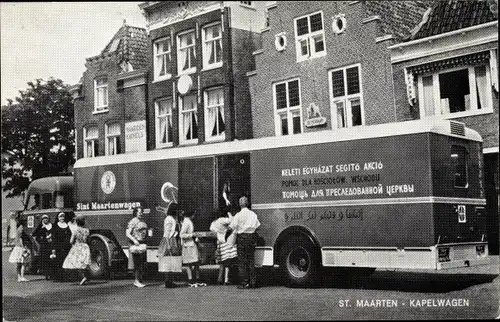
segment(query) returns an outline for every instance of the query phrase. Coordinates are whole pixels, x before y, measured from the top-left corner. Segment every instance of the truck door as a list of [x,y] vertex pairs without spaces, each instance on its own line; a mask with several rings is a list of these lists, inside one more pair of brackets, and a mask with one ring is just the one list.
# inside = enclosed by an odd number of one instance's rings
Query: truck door
[[[218,165],[217,178],[218,186],[217,190],[218,200],[218,208],[220,212],[231,210],[233,216],[239,209],[239,198],[243,196],[247,196],[251,202],[250,189],[250,158],[248,153],[244,154],[223,155],[217,157],[217,167]],[[222,194],[226,191],[226,195],[231,204],[230,208],[227,208],[225,199]]]
[[196,215],[194,222],[196,231],[208,231],[211,222],[214,218],[213,214],[214,208],[214,157],[207,158],[185,159],[179,160],[179,209],[186,211],[193,211]]

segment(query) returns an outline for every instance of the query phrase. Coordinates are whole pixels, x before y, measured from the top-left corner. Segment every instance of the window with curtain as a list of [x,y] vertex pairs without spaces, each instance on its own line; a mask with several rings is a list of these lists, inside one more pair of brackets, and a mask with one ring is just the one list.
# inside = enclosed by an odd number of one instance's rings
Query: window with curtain
[[192,143],[196,143],[198,138],[198,131],[197,108],[197,98],[196,94],[192,95],[187,95],[180,98],[180,106],[181,106],[179,115],[180,117],[179,123],[180,131],[180,144]]
[[114,155],[119,154],[121,153],[120,140],[120,136],[121,132],[120,125],[119,123],[112,123],[106,125],[106,150],[105,148],[106,155]]
[[205,137],[207,141],[221,140],[225,140],[225,131],[224,108],[224,93],[223,88],[217,88],[205,91],[204,101],[205,103]]
[[300,86],[299,79],[296,79],[278,83],[273,86],[275,106],[275,117],[276,133],[278,136],[302,133],[302,116],[301,107]]
[[84,157],[93,157],[98,156],[98,139],[99,135],[97,126],[91,126],[84,128]]
[[358,65],[336,69],[329,72],[329,78],[331,91],[330,95],[331,99],[332,113],[332,124],[338,128],[352,127],[362,125],[364,124],[363,117],[364,112],[363,110],[360,71],[360,66]]
[[107,110],[108,106],[108,81],[107,77],[99,77],[94,80],[94,94],[95,98],[94,111],[100,111]]
[[475,66],[465,66],[448,69],[444,69],[431,74],[423,74],[418,76],[418,89],[419,105],[421,117],[440,116],[460,117],[470,115],[491,111],[493,111],[491,82],[489,66],[485,65]]
[[297,62],[323,56],[326,54],[322,12],[319,12],[308,15],[294,19],[295,29],[296,51],[297,58]]
[[178,53],[177,62],[178,60],[178,74],[189,73],[196,71],[196,61],[195,38],[195,34],[194,30],[182,34],[177,37]]
[[154,79],[159,80],[166,79],[171,77],[171,45],[170,38],[163,38],[154,42],[153,50],[154,48]]
[[173,142],[173,136],[172,113],[172,98],[168,98],[166,99],[162,99],[155,102],[156,122],[156,147],[159,148],[167,146],[171,146]]
[[221,24],[217,23],[203,28],[203,68],[209,68],[218,67],[222,66],[222,43]]

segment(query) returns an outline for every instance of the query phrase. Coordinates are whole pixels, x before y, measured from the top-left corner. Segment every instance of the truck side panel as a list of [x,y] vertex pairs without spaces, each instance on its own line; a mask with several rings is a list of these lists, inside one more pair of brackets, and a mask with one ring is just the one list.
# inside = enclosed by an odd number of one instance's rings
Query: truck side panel
[[[128,244],[125,235],[127,224],[131,218],[132,208],[139,204],[148,210],[145,215],[145,219],[149,227],[153,228],[148,245],[158,245],[162,236],[164,214],[156,210],[156,205],[166,207],[167,203],[161,199],[161,188],[165,182],[170,182],[174,186],[178,187],[178,160],[160,160],[137,163],[133,163],[82,168],[75,171],[76,195],[76,211],[86,216],[87,226],[92,229],[107,229],[113,232],[119,243],[123,246]],[[111,179],[113,189],[103,189],[103,184],[106,188],[105,173],[109,173],[108,171],[112,172],[114,179]],[[104,190],[111,191],[105,194]]]
[[398,247],[413,246],[428,246],[434,243],[434,228],[431,201],[432,192],[429,164],[428,134],[419,134],[344,142],[338,142],[252,152],[251,174],[252,178],[252,197],[253,208],[258,214],[261,221],[262,236],[266,236],[265,245],[274,246],[279,233],[288,227],[298,225],[306,227],[313,232],[321,246],[374,247],[394,246]]

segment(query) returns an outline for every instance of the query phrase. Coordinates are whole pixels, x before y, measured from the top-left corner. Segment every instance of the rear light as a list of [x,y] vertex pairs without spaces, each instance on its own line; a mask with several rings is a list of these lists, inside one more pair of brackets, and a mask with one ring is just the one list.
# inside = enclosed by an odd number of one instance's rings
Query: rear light
[[485,245],[480,245],[476,246],[476,255],[479,256],[484,256],[486,254],[485,249]]
[[445,262],[450,261],[449,254],[450,254],[450,250],[449,247],[440,247],[442,248],[438,248],[438,261],[441,262]]

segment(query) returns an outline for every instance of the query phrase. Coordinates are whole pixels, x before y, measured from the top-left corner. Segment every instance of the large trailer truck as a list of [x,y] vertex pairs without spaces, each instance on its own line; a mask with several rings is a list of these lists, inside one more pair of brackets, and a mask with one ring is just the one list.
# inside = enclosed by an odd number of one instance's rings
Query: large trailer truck
[[[128,255],[125,231],[133,208],[140,205],[145,209],[145,219],[149,228],[147,258],[149,262],[157,261],[156,250],[162,236],[164,213],[156,209],[175,201],[182,210],[196,212],[195,231],[208,231],[210,223],[223,206],[222,191],[230,191],[234,204],[242,194],[250,197],[251,207],[257,214],[261,223],[256,251],[256,266],[279,266],[290,284],[304,286],[314,284],[320,276],[322,267],[336,267],[342,270],[373,270],[377,268],[413,268],[435,270],[488,263],[488,251],[486,238],[482,140],[478,133],[458,122],[440,120],[424,121],[420,120],[277,137],[270,137],[192,146],[184,146],[127,154],[79,159],[75,165],[75,214],[85,216],[92,233],[94,275],[104,274],[124,266]],[[214,248],[200,247],[211,252]]]

